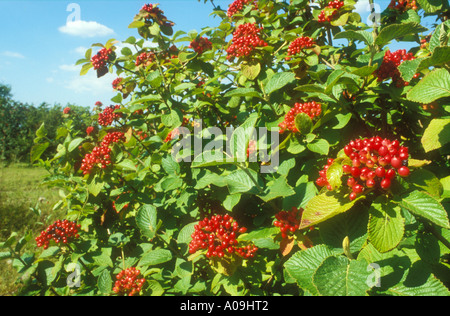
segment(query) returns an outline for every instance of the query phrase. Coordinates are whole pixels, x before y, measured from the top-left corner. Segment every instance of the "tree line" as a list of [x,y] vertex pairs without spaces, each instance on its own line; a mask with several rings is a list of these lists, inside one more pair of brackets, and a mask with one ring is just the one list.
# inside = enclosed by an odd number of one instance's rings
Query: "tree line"
[[[8,163],[15,162],[30,162],[30,151],[33,146],[36,135],[36,131],[44,124],[47,131],[46,137],[51,140],[55,140],[56,138],[58,127],[60,127],[65,119],[65,116],[63,112],[65,108],[70,108],[72,115],[78,116],[74,123],[79,126],[75,128],[84,129],[87,127],[85,121],[90,115],[89,108],[70,104],[64,106],[60,104],[51,104],[44,102],[38,105],[20,102],[14,99],[11,90],[11,86],[0,83],[0,161]],[[55,151],[59,142],[52,141],[50,146],[54,148],[46,152],[50,153]]]

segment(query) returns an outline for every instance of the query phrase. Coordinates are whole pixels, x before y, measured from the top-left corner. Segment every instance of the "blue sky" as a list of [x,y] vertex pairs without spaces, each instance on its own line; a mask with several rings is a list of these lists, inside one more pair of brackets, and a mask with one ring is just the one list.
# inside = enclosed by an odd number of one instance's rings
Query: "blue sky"
[[[37,105],[43,102],[64,104],[71,103],[83,106],[92,107],[97,100],[107,104],[115,94],[112,90],[111,83],[115,78],[114,74],[97,79],[93,70],[86,76],[79,76],[80,68],[73,66],[77,60],[84,57],[84,52],[94,43],[105,43],[110,37],[122,41],[132,35],[137,36],[135,29],[128,29],[128,25],[146,1],[106,1],[84,0],[60,1],[62,0],[46,1],[35,0],[31,1],[10,1],[0,0],[0,83],[11,85],[14,99]],[[175,30],[189,31],[194,30],[200,31],[203,27],[219,25],[219,19],[209,16],[213,8],[209,2],[205,4],[196,0],[160,0],[156,1],[169,19],[175,22]],[[368,17],[367,0],[362,0],[357,6],[358,12],[362,13],[363,21]],[[76,11],[82,21],[78,24],[66,25]],[[214,3],[226,9],[233,0],[215,0]],[[382,10],[389,4],[389,0],[376,0]],[[67,10],[70,3],[75,3],[79,10]]]
[[[106,104],[116,94],[112,91],[111,83],[116,77],[110,74],[98,80],[92,70],[87,76],[79,76],[79,67],[73,66],[77,60],[84,57],[84,52],[94,43],[105,43],[110,37],[122,41],[132,35],[137,36],[136,29],[127,28],[145,1],[95,1],[91,0],[53,1],[0,1],[0,82],[12,86],[13,99],[37,105],[43,102],[66,104],[70,102],[78,105],[91,107],[99,100]],[[175,30],[200,30],[204,27],[218,25],[220,20],[209,16],[213,8],[210,3],[205,4],[196,0],[160,0],[156,1],[169,19],[175,22]],[[63,28],[76,10],[66,11],[71,3],[79,4],[80,19],[84,22],[77,28]],[[232,0],[215,0],[216,4],[226,8]]]

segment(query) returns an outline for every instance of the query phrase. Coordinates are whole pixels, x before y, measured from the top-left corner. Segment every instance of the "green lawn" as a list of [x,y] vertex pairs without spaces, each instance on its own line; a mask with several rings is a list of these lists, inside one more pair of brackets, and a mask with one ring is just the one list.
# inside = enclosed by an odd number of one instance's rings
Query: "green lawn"
[[[12,232],[17,232],[21,236],[31,231],[34,236],[38,235],[50,222],[58,217],[57,213],[52,212],[53,205],[59,200],[58,189],[49,189],[44,186],[40,185],[43,178],[48,174],[46,170],[41,168],[31,167],[25,164],[15,164],[7,166],[0,165],[0,241],[4,241],[9,237]],[[10,295],[17,291],[16,279],[17,275],[8,260],[0,261],[0,295]],[[41,215],[36,214],[31,208],[37,207],[41,210]],[[25,251],[36,245],[31,240],[25,249]]]

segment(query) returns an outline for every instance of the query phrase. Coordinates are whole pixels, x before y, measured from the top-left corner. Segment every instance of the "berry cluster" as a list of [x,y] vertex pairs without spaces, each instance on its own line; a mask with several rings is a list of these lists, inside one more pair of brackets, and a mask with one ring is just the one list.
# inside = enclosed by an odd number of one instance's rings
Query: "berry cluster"
[[316,181],[316,184],[321,187],[322,187],[326,186],[328,190],[332,191],[331,190],[333,189],[331,185],[329,183],[327,179],[327,171],[329,167],[333,164],[334,160],[335,159],[330,158],[328,159],[327,160],[327,165],[320,171],[319,172],[319,177]]
[[111,125],[113,121],[121,117],[121,113],[114,113],[115,109],[120,109],[120,105],[115,105],[117,106],[110,106],[105,108],[102,113],[99,113],[98,122],[101,126],[107,126]]
[[288,49],[288,56],[291,56],[299,54],[304,48],[310,48],[317,43],[311,38],[309,37],[300,37],[296,39],[290,44],[290,45]]
[[[344,154],[351,160],[351,164],[345,164],[342,166],[344,175],[348,175],[347,184],[352,190],[350,194],[350,200],[353,200],[367,188],[374,188],[379,187],[385,190],[389,189],[394,178],[397,174],[402,177],[407,177],[410,173],[408,166],[409,151],[407,147],[401,146],[397,140],[393,140],[383,139],[377,135],[371,138],[353,140],[344,147]],[[326,171],[333,162],[330,158],[328,164],[320,174],[320,178],[315,182],[320,186],[327,186],[328,190],[332,189],[326,178]]]
[[122,86],[122,84],[121,84],[123,80],[123,78],[119,77],[117,78],[112,82],[112,86],[114,90],[121,90]]
[[236,253],[244,258],[248,258],[253,257],[258,248],[253,245],[238,247],[238,242],[236,238],[238,237],[240,233],[245,233],[247,229],[244,227],[239,227],[239,224],[228,214],[222,215],[216,215],[209,218],[207,217],[202,220],[194,227],[196,231],[191,235],[192,239],[189,245],[189,252],[192,254],[201,249],[207,249],[206,256],[208,258],[214,257],[223,258],[227,254],[231,254]]
[[299,132],[295,125],[295,117],[300,113],[305,113],[312,119],[320,115],[322,111],[321,104],[314,101],[303,103],[295,103],[293,108],[286,114],[284,121],[279,124],[280,129],[280,133],[282,133],[286,130],[289,130],[294,133]]
[[96,129],[92,126],[88,126],[90,127],[87,127],[86,131],[87,135],[89,135]]
[[197,40],[193,40],[190,44],[189,48],[195,49],[193,50],[200,55],[203,54],[204,51],[211,50],[212,48],[212,44],[208,39],[204,37],[201,37]]
[[93,66],[94,70],[101,69],[105,67],[107,62],[112,60],[114,59],[114,55],[112,49],[110,49],[102,48],[98,53],[91,58],[91,62]]
[[343,5],[344,7],[344,2],[342,1],[336,0],[332,0],[334,1],[330,1],[326,7],[326,8],[334,10],[330,13],[332,14],[326,14],[325,10],[322,10],[318,17],[318,22],[322,23],[325,22],[330,22],[338,15],[338,11]]
[[118,294],[129,295],[127,296],[132,296],[140,292],[145,282],[145,278],[139,278],[140,271],[133,267],[127,269],[123,270],[117,274],[115,284],[113,288],[113,291]]
[[416,0],[391,0],[390,5],[389,3],[388,8],[396,10],[400,12],[404,12],[410,9],[415,10],[419,9],[418,8],[417,5]]
[[[398,67],[403,61],[408,60],[413,60],[415,59],[412,53],[406,53],[406,49],[401,49],[392,53],[388,50],[386,52],[381,65],[374,73],[374,74],[379,82],[392,77],[392,81],[398,88],[403,87],[409,85],[409,82],[405,82],[402,78],[398,69]],[[414,78],[416,78],[420,75],[415,73]]]
[[261,29],[254,23],[246,23],[238,26],[236,30],[233,34],[232,43],[227,50],[228,55],[227,58],[229,59],[233,57],[240,57],[249,56],[253,52],[255,48],[260,47],[264,47],[268,45],[265,41],[260,38],[261,33]]
[[92,153],[87,153],[82,161],[81,168],[79,168],[83,171],[83,175],[90,174],[95,166],[99,166],[101,169],[105,169],[109,165],[111,164],[111,157],[110,155],[111,151],[110,144],[118,142],[124,140],[124,134],[121,132],[111,132],[106,135],[100,145],[93,148]]
[[157,5],[150,4],[146,4],[141,8],[141,12],[145,12],[145,17],[146,22],[150,22],[153,21],[160,25],[168,27],[174,25],[174,23],[168,20],[163,11],[157,7]]
[[154,52],[142,52],[137,58],[135,62],[136,67],[138,67],[142,65],[143,67],[147,67],[148,66],[154,62],[156,58],[156,56]]
[[71,222],[67,220],[57,220],[45,230],[41,232],[40,236],[36,237],[35,240],[38,247],[43,246],[44,250],[48,248],[50,240],[54,240],[57,244],[61,242],[65,244],[79,237],[78,230],[82,227],[75,222]]
[[227,16],[230,18],[235,14],[242,11],[244,7],[244,5],[248,5],[249,3],[253,2],[253,5],[257,6],[257,0],[235,0],[234,2],[230,4],[227,12]]
[[282,238],[287,238],[289,233],[294,233],[299,228],[302,214],[304,209],[298,209],[293,207],[291,211],[280,211],[275,215],[276,221],[274,221],[273,225],[280,228]]

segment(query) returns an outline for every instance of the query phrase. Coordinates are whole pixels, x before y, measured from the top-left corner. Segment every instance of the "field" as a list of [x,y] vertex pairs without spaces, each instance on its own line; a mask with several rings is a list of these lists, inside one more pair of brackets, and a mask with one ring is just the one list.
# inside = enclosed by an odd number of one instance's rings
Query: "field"
[[[59,197],[57,189],[49,189],[39,184],[47,174],[47,170],[34,167],[25,164],[15,164],[13,165],[0,165],[0,241],[4,241],[9,237],[12,232],[17,232],[20,237],[30,232],[35,236],[44,228],[46,223],[59,215],[52,212],[53,206]],[[11,261],[0,261],[0,295],[13,295],[18,289],[15,283],[18,276],[15,270],[11,266]],[[31,241],[27,247],[34,247]]]

